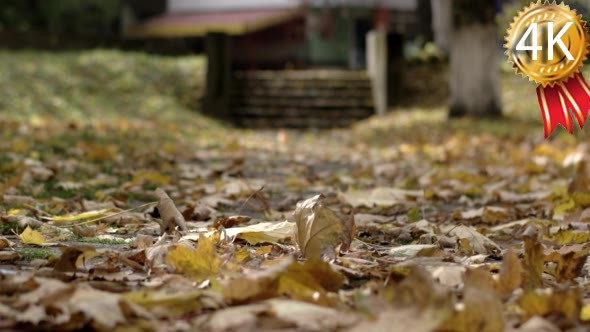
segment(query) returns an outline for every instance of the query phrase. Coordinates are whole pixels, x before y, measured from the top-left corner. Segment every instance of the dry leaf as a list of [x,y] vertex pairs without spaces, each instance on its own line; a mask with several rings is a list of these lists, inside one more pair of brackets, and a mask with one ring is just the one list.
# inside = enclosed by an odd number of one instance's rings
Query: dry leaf
[[349,191],[345,193],[341,193],[340,196],[342,200],[354,207],[371,207],[375,206],[382,207],[388,207],[407,201],[408,198],[413,199],[419,198],[425,196],[422,190],[404,190],[395,188],[383,187],[379,187],[368,191],[360,190]]
[[329,264],[318,260],[308,261],[303,264],[296,262],[290,257],[265,270],[249,277],[244,277],[230,281],[224,286],[223,291],[225,298],[231,303],[238,303],[269,298],[281,295],[287,295],[295,299],[326,305],[333,305],[334,301],[328,297],[328,292],[336,292],[342,285],[344,280],[342,275],[332,269]]
[[520,287],[522,283],[522,279],[523,269],[520,261],[518,257],[512,248],[509,248],[504,255],[501,266],[500,270],[499,279],[497,285],[497,290],[502,294],[508,294]]
[[100,209],[102,210],[91,211],[85,212],[78,214],[66,216],[54,216],[46,219],[55,223],[61,223],[70,222],[89,219],[94,219],[106,216],[113,212],[111,209]]
[[77,246],[73,247],[60,247],[62,254],[56,262],[53,268],[57,271],[66,272],[72,272],[76,271],[78,267],[86,261],[97,255],[95,247],[90,246]]
[[324,195],[318,195],[306,200],[298,203],[293,215],[297,226],[296,241],[304,257],[310,259],[319,258],[328,250],[334,250],[339,243],[342,231],[342,225],[340,220],[338,220],[334,212],[323,204],[324,199]]
[[465,277],[465,283],[463,297],[463,304],[462,309],[456,312],[451,319],[444,323],[442,330],[446,331],[469,332],[473,331],[492,332],[500,332],[504,331],[504,316],[502,303],[493,287],[493,280],[489,274],[488,270],[484,268],[477,268],[479,269],[467,270]]
[[345,252],[349,250],[353,240],[356,236],[356,226],[354,213],[352,212],[347,216],[342,218],[342,231],[340,237],[341,244],[340,249],[341,252]]
[[249,226],[229,228],[220,233],[213,231],[205,233],[190,233],[182,237],[181,240],[186,240],[197,241],[202,234],[208,237],[213,235],[220,234],[223,240],[228,239],[238,238],[246,241],[250,244],[254,245],[267,242],[272,243],[280,242],[294,237],[294,235],[296,228],[295,223],[285,221],[283,222],[263,222]]
[[20,256],[17,252],[13,251],[0,251],[0,263],[5,263],[12,262],[19,259],[21,257]]
[[0,249],[11,248],[12,248],[16,245],[11,241],[10,241],[6,238],[2,236],[0,236]]
[[160,225],[160,233],[163,234],[167,232],[173,232],[175,227],[179,227],[181,231],[187,231],[187,229],[184,218],[178,209],[177,209],[172,200],[162,188],[157,188],[155,192],[159,199],[157,207],[160,215],[162,223]]
[[181,243],[169,251],[166,257],[166,262],[173,267],[176,272],[187,275],[202,278],[206,278],[217,274],[221,265],[221,260],[217,254],[214,237],[206,237],[202,234],[198,240],[196,249],[191,248],[185,243]]
[[283,222],[275,223],[271,222],[261,223],[244,227],[238,227],[227,229],[225,230],[225,234],[230,237],[234,237],[242,239],[253,245],[266,242],[280,242],[293,237],[296,229],[295,223],[285,221]]
[[544,257],[545,262],[551,262],[556,264],[555,268],[548,273],[552,274],[555,277],[557,282],[561,282],[570,281],[579,276],[586,261],[590,250],[590,247],[585,247],[581,245],[575,245],[571,246],[565,246],[556,251],[552,251]]
[[487,237],[478,232],[475,228],[469,226],[459,225],[457,226],[449,226],[450,230],[447,231],[443,228],[443,232],[456,237],[459,239],[461,247],[469,252],[474,252],[480,254],[496,254],[502,252],[498,245]]
[[549,289],[545,290],[538,290],[528,289],[517,302],[523,311],[522,320],[523,322],[534,316],[548,317],[550,316],[556,318],[554,322],[559,324],[560,328],[564,329],[572,326],[578,322],[582,306],[579,291],[575,289],[561,290],[553,290]]
[[46,242],[43,236],[40,232],[32,230],[28,225],[26,228],[19,236],[23,244],[29,244],[40,245]]
[[525,245],[525,253],[523,262],[524,274],[525,275],[523,286],[533,288],[542,287],[543,283],[542,275],[544,268],[544,256],[542,244],[538,242],[536,236],[523,236],[523,240]]
[[231,228],[236,226],[247,222],[251,220],[251,218],[247,216],[229,216],[231,217],[227,217],[216,220],[213,224],[214,228],[218,229],[221,227],[227,228]]

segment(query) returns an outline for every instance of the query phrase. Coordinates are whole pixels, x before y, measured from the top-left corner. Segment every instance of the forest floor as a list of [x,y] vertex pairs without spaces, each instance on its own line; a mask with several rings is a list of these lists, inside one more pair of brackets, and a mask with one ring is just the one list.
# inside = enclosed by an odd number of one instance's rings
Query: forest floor
[[590,305],[587,257],[590,250],[590,181],[586,167],[588,130],[570,135],[561,129],[549,139],[544,141],[541,124],[515,116],[498,120],[447,120],[444,110],[403,110],[359,123],[352,128],[322,131],[254,130],[235,129],[183,109],[128,116],[84,116],[62,119],[47,114],[6,117],[0,123],[0,330],[73,330],[85,328],[114,331],[517,331],[587,330],[590,326]]

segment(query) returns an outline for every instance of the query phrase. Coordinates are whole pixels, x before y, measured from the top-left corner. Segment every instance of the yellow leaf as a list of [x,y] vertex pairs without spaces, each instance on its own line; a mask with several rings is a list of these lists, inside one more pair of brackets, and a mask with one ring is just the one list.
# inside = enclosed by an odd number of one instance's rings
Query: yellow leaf
[[100,210],[90,211],[78,214],[66,216],[54,216],[49,219],[51,221],[60,223],[65,222],[69,222],[81,220],[98,218],[109,214],[112,211],[109,209],[104,209]]
[[552,239],[557,243],[561,245],[570,244],[582,244],[587,243],[590,239],[590,232],[577,231],[571,230],[561,230],[552,235]]
[[14,216],[19,215],[24,211],[21,209],[12,209],[8,211],[8,216]]
[[215,275],[219,272],[219,268],[221,264],[221,260],[218,256],[215,245],[215,237],[207,237],[200,235],[196,250],[190,248],[186,245],[180,244],[167,253],[166,262],[172,266],[179,273],[200,278],[206,278]]
[[242,247],[242,248],[235,252],[235,259],[239,262],[245,262],[250,260],[250,253],[247,247]]
[[152,172],[144,170],[138,170],[131,181],[135,184],[140,184],[143,180],[160,186],[164,186],[170,184],[171,177],[157,172]]
[[147,309],[161,308],[174,316],[182,316],[187,314],[199,312],[201,308],[200,299],[203,295],[203,291],[197,289],[188,291],[172,291],[164,289],[162,290],[142,290],[126,293],[121,298],[139,305]]
[[44,244],[45,240],[43,236],[40,232],[32,230],[28,225],[27,227],[19,236],[23,244],[32,244],[39,245]]
[[554,208],[554,215],[561,215],[565,213],[566,212],[570,211],[576,207],[576,205],[575,201],[571,198],[569,199],[563,203],[562,203]]
[[590,319],[590,305],[585,305],[582,309],[580,313],[580,319],[584,321],[589,321]]
[[564,320],[564,324],[573,325],[581,315],[581,303],[579,291],[575,289],[562,290],[556,289],[551,291],[535,290],[532,289],[525,292],[519,300],[518,303],[523,312],[522,321],[525,321],[534,316],[538,316],[545,317],[549,315],[555,315],[560,317]]

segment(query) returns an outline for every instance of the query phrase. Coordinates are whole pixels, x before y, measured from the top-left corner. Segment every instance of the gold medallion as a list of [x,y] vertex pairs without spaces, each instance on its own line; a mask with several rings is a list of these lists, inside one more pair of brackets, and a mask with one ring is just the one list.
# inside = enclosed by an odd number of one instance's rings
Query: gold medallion
[[557,83],[566,81],[580,71],[588,53],[588,31],[586,24],[576,12],[566,5],[539,1],[530,5],[517,15],[507,32],[506,43],[506,53],[517,72],[544,87],[553,86]]

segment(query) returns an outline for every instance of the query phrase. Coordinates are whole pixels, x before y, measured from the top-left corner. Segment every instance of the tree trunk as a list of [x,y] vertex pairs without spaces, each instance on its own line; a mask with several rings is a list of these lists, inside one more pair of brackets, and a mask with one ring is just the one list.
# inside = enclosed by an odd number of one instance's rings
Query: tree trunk
[[501,115],[498,59],[497,38],[493,2],[488,0],[454,0],[453,7],[453,29],[450,56],[450,64],[451,68],[450,83],[451,96],[449,113],[451,117],[471,116],[480,117],[495,117]]

